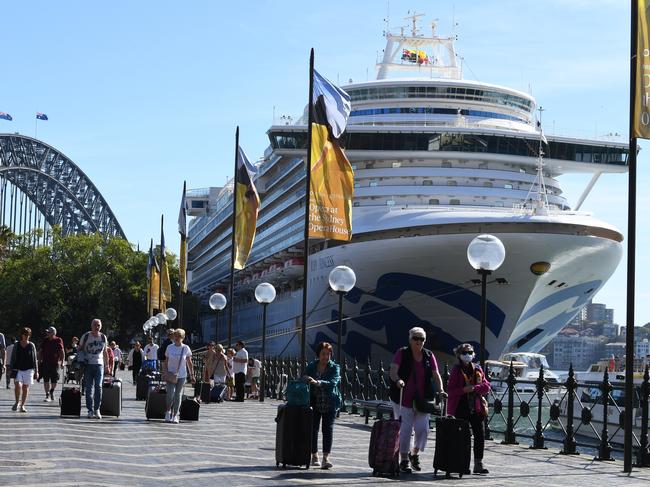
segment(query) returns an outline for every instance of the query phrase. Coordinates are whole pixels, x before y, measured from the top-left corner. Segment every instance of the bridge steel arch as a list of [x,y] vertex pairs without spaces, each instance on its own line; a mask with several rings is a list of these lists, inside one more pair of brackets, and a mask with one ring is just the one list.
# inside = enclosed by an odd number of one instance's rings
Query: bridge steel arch
[[[106,236],[116,236],[126,239],[124,232],[108,204],[97,188],[83,171],[71,160],[58,150],[34,138],[18,134],[0,134],[0,177],[19,189],[36,207],[51,227],[56,225],[60,226],[63,235],[86,233],[100,233]],[[1,199],[5,204],[5,195]]]

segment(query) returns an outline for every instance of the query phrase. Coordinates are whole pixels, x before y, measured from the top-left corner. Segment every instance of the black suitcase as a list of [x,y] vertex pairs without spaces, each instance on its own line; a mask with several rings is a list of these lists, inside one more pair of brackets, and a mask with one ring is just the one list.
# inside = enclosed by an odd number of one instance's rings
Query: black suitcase
[[281,463],[284,469],[287,465],[300,466],[304,465],[308,469],[310,465],[311,454],[312,419],[313,413],[312,408],[308,406],[299,406],[279,405],[276,420],[276,467],[278,467]]
[[179,411],[180,420],[185,421],[199,421],[199,416],[200,404],[193,399],[187,398],[182,400]]
[[201,402],[206,404],[211,402],[210,397],[210,383],[208,382],[196,381],[194,385],[194,398],[199,397]]
[[166,389],[163,387],[154,387],[149,390],[145,407],[146,419],[164,419],[167,410],[166,403]]
[[61,393],[60,400],[61,416],[71,416],[80,417],[81,411],[81,392],[79,388],[75,387],[64,387]]
[[438,470],[446,472],[446,477],[450,478],[452,473],[458,473],[461,478],[465,474],[470,474],[471,446],[471,429],[468,421],[462,419],[458,419],[450,416],[436,418],[436,426],[435,449],[433,464],[434,472],[435,477]]
[[154,379],[152,375],[141,374],[137,376],[136,389],[136,400],[146,400],[150,389]]
[[121,413],[122,401],[122,394],[121,381],[118,379],[111,379],[104,381],[102,389],[102,397],[100,409],[101,414],[105,416],[114,416],[119,417]]
[[210,394],[210,402],[214,402],[219,403],[223,402],[223,400],[227,387],[223,384],[217,384],[211,389]]

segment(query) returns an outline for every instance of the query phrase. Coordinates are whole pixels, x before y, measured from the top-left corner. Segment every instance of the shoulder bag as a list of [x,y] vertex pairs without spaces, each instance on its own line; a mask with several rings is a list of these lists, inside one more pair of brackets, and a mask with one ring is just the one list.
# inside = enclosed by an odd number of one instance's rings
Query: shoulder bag
[[167,383],[176,384],[178,380],[178,373],[180,369],[180,366],[182,362],[184,354],[184,347],[181,347],[181,353],[179,357],[179,361],[178,365],[177,370],[175,373],[169,372],[171,371],[166,371],[164,379]]

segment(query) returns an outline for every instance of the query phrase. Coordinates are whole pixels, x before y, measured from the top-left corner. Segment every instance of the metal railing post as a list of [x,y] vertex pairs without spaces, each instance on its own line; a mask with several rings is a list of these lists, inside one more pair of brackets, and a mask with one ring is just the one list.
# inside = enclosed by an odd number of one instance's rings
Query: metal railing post
[[537,400],[538,404],[536,427],[535,428],[535,433],[533,437],[533,443],[530,448],[533,449],[547,449],[545,446],[545,438],[543,433],[542,418],[542,410],[544,391],[547,384],[546,380],[544,378],[544,368],[542,364],[540,368],[539,376],[535,383],[536,387]]
[[347,358],[344,358],[341,367],[341,392],[343,400],[342,402],[340,412],[347,412],[346,400],[350,399],[349,398],[349,390],[348,371],[348,367]]
[[598,451],[598,455],[595,459],[599,461],[614,461],[611,457],[612,446],[609,441],[608,422],[608,417],[609,395],[612,389],[611,383],[609,382],[608,371],[604,370],[603,380],[600,386],[603,411],[603,427],[601,433],[601,439]]
[[569,455],[578,455],[576,441],[574,437],[574,429],[573,425],[574,419],[574,408],[575,392],[578,386],[576,381],[572,363],[570,364],[569,373],[565,385],[567,392],[567,415],[566,436],[563,445],[563,450],[559,453]]
[[516,440],[516,435],[514,429],[514,389],[517,383],[517,380],[515,375],[513,362],[511,361],[507,380],[508,390],[508,397],[507,420],[505,436],[501,444],[519,444]]
[[648,365],[646,365],[640,392],[641,422],[640,444],[637,459],[637,466],[642,467],[650,467],[650,449],[648,443],[648,432],[650,388],[650,375]]

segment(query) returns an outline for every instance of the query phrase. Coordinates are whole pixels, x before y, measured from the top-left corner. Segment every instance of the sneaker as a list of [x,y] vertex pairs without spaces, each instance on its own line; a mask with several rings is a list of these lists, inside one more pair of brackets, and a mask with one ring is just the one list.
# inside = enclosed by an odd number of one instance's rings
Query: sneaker
[[51,391],[50,393],[50,397],[53,402],[54,400],[54,391]]
[[327,460],[323,460],[323,462],[321,468],[321,469],[326,470],[330,469],[333,467],[332,463]]
[[482,461],[476,461],[474,464],[473,473],[476,474],[488,474],[489,470],[484,467],[482,463]]
[[102,419],[102,417],[99,409],[97,409],[94,413],[94,418],[98,419]]
[[166,423],[170,423],[172,419],[170,410],[165,413],[165,421]]
[[172,419],[172,423],[178,424],[180,422],[179,419],[179,415],[177,414],[175,415],[174,415]]
[[317,455],[312,455],[311,464],[311,466],[320,467],[321,465],[319,458]]
[[52,400],[52,398],[51,400],[48,394],[44,400],[44,402],[51,402]]
[[21,405],[19,409],[21,411],[19,412],[26,413],[27,411],[24,405]]
[[400,473],[411,474],[412,470],[409,465],[409,460],[402,460],[399,465]]
[[87,418],[89,419],[93,419],[94,417],[94,413],[92,411],[88,411]]
[[16,403],[12,406],[11,410],[12,408],[12,411],[17,411],[18,405],[18,403]]
[[409,453],[408,456],[412,469],[418,472],[421,471],[419,456],[418,454],[413,454]]

